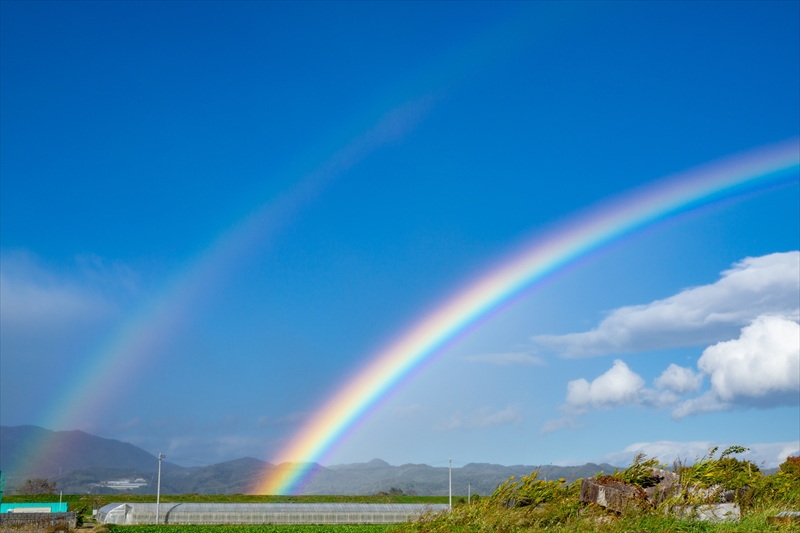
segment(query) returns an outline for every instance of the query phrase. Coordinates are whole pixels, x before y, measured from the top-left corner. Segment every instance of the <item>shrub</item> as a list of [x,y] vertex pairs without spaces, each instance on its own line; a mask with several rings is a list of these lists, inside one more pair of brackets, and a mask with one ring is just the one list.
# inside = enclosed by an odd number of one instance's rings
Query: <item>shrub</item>
[[779,467],[780,472],[782,472],[790,476],[800,479],[800,456],[796,456],[792,457],[787,457],[785,462],[782,463]]
[[27,479],[24,485],[16,490],[17,494],[29,495],[46,494],[54,494],[56,487],[56,482],[50,482],[45,478],[35,478],[31,479]]

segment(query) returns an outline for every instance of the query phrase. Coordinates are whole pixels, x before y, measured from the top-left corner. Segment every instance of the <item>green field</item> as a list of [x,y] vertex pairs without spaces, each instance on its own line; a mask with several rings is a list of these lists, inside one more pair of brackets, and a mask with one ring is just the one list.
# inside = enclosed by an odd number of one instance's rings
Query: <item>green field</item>
[[[168,503],[285,503],[430,503],[444,504],[448,502],[448,496],[369,495],[354,496],[338,495],[279,496],[271,495],[245,495],[241,494],[225,495],[203,495],[193,494],[165,495],[161,494],[161,502]],[[134,495],[122,493],[118,494],[88,495],[63,495],[63,501],[67,502],[70,511],[79,511],[83,509],[97,509],[107,504],[118,502],[145,503],[153,503],[157,500],[155,495]],[[59,495],[49,494],[40,495],[3,495],[3,501],[7,503],[24,502],[48,502],[57,501]],[[455,502],[466,497],[454,497]]]
[[236,526],[228,525],[198,525],[176,526],[172,525],[156,526],[144,525],[142,526],[114,526],[109,530],[113,533],[384,533],[392,530],[395,526],[379,525],[240,525]]
[[[654,486],[651,468],[664,468],[656,460],[640,457],[627,469],[608,475],[598,475],[597,483],[621,483],[638,488],[640,496],[633,496],[622,512],[611,511],[595,504],[580,502],[580,481],[569,485],[560,480],[541,481],[535,472],[519,479],[511,478],[490,496],[476,499],[469,505],[455,498],[452,512],[424,516],[416,522],[386,525],[228,525],[96,526],[93,533],[381,533],[571,533],[588,532],[621,533],[643,532],[720,533],[747,533],[800,531],[800,523],[774,523],[769,520],[781,511],[800,511],[800,458],[787,458],[776,474],[764,475],[754,463],[732,457],[746,448],[732,446],[717,457],[715,448],[691,466],[678,465],[675,471],[681,482],[659,505],[645,498],[643,488]],[[277,502],[446,503],[447,497],[386,495],[366,496],[298,496],[206,495],[164,495],[163,502]],[[689,508],[718,501],[722,488],[733,489],[742,514],[740,521],[715,524],[679,518],[674,513],[675,507]],[[65,495],[70,509],[89,517],[91,510],[107,503],[124,501],[153,502],[154,496],[112,495]],[[54,501],[58,496],[48,494],[36,496],[8,496],[4,501]]]

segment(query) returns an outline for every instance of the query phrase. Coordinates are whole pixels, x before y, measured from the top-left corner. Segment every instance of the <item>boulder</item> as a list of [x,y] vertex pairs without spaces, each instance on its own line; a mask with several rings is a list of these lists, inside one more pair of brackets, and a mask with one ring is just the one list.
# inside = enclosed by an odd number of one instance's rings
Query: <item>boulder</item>
[[653,504],[657,506],[680,491],[680,479],[679,475],[669,471],[654,468],[651,472],[656,485],[643,489],[648,500]]
[[587,503],[594,503],[602,507],[618,512],[623,512],[628,508],[641,506],[646,500],[646,493],[640,488],[607,476],[602,478],[586,478],[581,481],[580,501]]
[[680,518],[702,521],[716,522],[737,521],[741,519],[741,511],[739,505],[735,503],[719,503],[715,504],[710,504],[690,506],[676,506],[671,509],[674,514]]

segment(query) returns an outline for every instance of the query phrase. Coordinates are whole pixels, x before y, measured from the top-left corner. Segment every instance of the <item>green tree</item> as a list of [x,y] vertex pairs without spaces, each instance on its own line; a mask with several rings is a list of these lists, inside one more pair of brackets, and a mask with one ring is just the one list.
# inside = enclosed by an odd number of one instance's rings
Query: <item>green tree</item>
[[50,482],[45,478],[34,478],[32,479],[27,479],[25,483],[21,488],[17,489],[17,494],[29,495],[44,494],[54,494],[56,487],[56,482]]

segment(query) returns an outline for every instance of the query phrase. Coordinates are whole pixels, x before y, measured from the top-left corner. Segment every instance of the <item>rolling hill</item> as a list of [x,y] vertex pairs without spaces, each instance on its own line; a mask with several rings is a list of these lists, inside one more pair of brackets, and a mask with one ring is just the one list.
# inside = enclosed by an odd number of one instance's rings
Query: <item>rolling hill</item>
[[[52,431],[34,426],[0,426],[0,467],[6,474],[6,491],[11,492],[29,478],[44,477],[56,482],[58,489],[68,493],[115,493],[120,492],[103,485],[104,481],[142,478],[146,484],[130,491],[134,493],[154,493],[156,489],[157,456],[131,444],[91,435],[81,431]],[[303,489],[303,494],[345,494],[356,495],[373,494],[395,488],[423,495],[445,495],[448,490],[448,468],[419,464],[391,465],[378,458],[368,462],[328,466],[313,465],[317,472]],[[165,461],[162,466],[162,493],[228,494],[252,492],[258,481],[276,466],[255,458],[242,458],[203,467],[184,467]],[[512,476],[528,475],[534,470],[539,470],[539,476],[551,479],[563,477],[569,482],[581,477],[591,476],[601,470],[613,472],[614,466],[590,463],[571,467],[524,465],[507,466],[483,463],[471,463],[459,468],[453,468],[453,489],[455,494],[466,494],[468,483],[473,493],[490,494],[497,485]],[[29,450],[46,445],[55,452],[34,464],[26,460]]]

